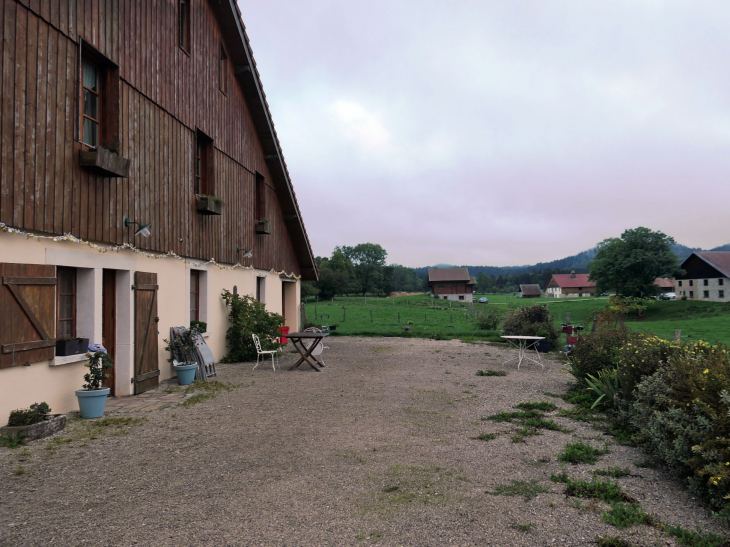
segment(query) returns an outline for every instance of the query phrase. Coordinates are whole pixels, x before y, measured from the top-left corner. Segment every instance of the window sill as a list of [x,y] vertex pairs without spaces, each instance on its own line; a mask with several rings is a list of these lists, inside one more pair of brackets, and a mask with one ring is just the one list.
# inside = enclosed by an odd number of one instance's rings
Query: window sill
[[128,178],[129,172],[130,160],[102,147],[97,147],[96,149],[87,151],[81,151],[79,154],[79,164],[84,167],[102,176],[111,177]]
[[56,357],[50,361],[50,366],[60,366],[73,363],[84,362],[88,360],[86,353],[82,353],[84,354],[79,354],[67,356]]

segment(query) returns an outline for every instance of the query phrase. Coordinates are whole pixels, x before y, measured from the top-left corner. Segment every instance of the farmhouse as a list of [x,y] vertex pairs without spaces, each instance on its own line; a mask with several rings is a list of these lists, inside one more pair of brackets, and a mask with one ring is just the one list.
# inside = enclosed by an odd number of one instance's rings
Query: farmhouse
[[542,294],[539,285],[535,284],[520,284],[520,294],[521,298],[538,298],[542,296]]
[[669,293],[674,292],[675,284],[675,280],[672,278],[656,278],[653,284],[660,288],[661,293]]
[[226,353],[227,310],[220,296],[223,289],[258,298],[270,311],[282,314],[291,330],[299,327],[300,279],[317,279],[316,265],[236,0],[158,1],[139,0],[70,2],[6,0],[0,8],[0,18],[4,23],[0,149],[0,311],[0,422],[14,409],[45,400],[57,413],[78,409],[74,391],[83,385],[84,355],[57,356],[56,339],[85,339],[105,346],[117,364],[108,385],[117,397],[145,392],[175,374],[163,348],[172,326],[188,326],[194,319],[207,324],[206,340],[217,359]]
[[467,268],[430,268],[428,284],[430,289],[437,298],[458,301],[472,302],[473,287],[476,283],[475,278],[470,276]]
[[676,278],[675,292],[678,297],[685,297],[692,300],[704,300],[720,302],[730,302],[730,252],[695,252],[682,262],[681,267],[686,273]]
[[573,297],[594,296],[595,292],[595,283],[588,280],[589,274],[576,274],[574,270],[569,274],[553,274],[549,282],[546,287],[546,297],[556,298],[567,297]]

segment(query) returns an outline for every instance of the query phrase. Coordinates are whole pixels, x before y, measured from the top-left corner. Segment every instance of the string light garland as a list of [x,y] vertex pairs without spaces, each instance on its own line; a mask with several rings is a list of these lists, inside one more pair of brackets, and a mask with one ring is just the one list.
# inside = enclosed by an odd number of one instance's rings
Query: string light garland
[[[180,256],[172,251],[165,253],[152,253],[143,251],[128,243],[125,243],[121,245],[103,246],[78,238],[70,233],[67,233],[61,236],[49,236],[34,234],[10,227],[0,221],[0,227],[2,231],[11,234],[24,236],[28,239],[36,239],[39,243],[43,240],[51,240],[55,242],[68,241],[89,247],[103,254],[112,251],[118,253],[123,250],[129,250],[141,256],[154,259],[167,258],[172,258],[176,259],[184,264],[189,264],[195,267],[204,267],[212,264],[222,270],[229,270],[231,271],[239,269],[257,271],[253,266],[245,266],[239,263],[229,266],[223,265],[217,262],[212,258],[206,262],[200,262]],[[301,276],[271,269],[268,273],[272,273],[299,280]],[[262,277],[263,275],[257,272],[257,276]]]

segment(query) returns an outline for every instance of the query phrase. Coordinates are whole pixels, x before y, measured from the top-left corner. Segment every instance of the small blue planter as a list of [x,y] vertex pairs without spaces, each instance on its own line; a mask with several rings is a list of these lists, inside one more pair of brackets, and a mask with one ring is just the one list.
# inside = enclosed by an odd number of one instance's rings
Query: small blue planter
[[197,364],[193,364],[191,365],[184,365],[174,366],[177,376],[179,385],[188,385],[192,384],[195,378],[195,373],[197,368]]
[[107,398],[110,392],[110,387],[98,390],[77,390],[75,393],[78,399],[81,417],[87,419],[94,418],[98,418],[102,416],[104,412]]

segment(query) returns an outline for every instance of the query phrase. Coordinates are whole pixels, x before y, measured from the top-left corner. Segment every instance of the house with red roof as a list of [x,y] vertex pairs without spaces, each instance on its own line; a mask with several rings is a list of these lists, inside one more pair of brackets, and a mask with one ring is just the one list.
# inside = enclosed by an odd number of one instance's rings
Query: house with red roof
[[433,293],[436,298],[450,300],[471,302],[473,298],[473,288],[476,283],[475,278],[470,276],[467,268],[429,268],[429,279],[428,284]]
[[675,292],[678,297],[685,297],[691,300],[703,300],[719,302],[730,302],[730,252],[715,252],[693,252],[680,266],[686,273],[676,278],[675,283]]
[[595,283],[588,280],[589,274],[585,273],[579,274],[572,270],[570,274],[553,274],[545,290],[545,296],[551,298],[578,297],[595,296]]

